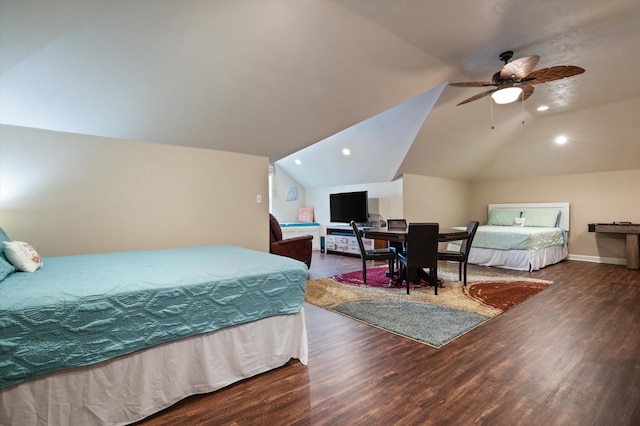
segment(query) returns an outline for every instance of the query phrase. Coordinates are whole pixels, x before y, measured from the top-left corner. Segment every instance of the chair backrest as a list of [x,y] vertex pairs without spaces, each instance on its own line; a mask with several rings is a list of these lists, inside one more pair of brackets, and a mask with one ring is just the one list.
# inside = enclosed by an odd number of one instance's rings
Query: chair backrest
[[406,229],[407,225],[406,219],[388,219],[387,222],[387,229]]
[[365,256],[366,252],[364,246],[361,235],[356,222],[355,221],[351,221],[350,223],[352,227],[354,233],[357,239],[360,251],[361,257]]
[[273,242],[281,241],[283,238],[282,231],[278,221],[272,214],[269,214],[270,218],[270,243],[275,243]]
[[461,244],[460,252],[463,256],[465,260],[468,258],[469,252],[478,227],[480,223],[477,221],[469,221],[467,228],[468,239],[462,241]]
[[438,255],[438,245],[439,223],[409,223],[408,228],[406,246],[406,253],[407,263],[419,267],[428,267],[437,263]]

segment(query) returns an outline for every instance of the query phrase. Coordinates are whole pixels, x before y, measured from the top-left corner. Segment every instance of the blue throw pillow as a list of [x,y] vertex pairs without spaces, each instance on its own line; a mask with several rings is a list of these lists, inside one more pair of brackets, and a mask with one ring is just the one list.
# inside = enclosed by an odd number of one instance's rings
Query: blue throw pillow
[[491,209],[490,209],[488,216],[488,225],[501,226],[513,226],[515,218],[519,218],[521,213],[519,210]]
[[14,272],[15,272],[15,268],[8,262],[1,258],[0,259],[0,281],[4,280],[5,278]]
[[538,210],[533,209],[529,210],[524,210],[522,213],[522,217],[526,218],[525,227],[547,227],[551,228],[556,226],[558,222],[560,215],[560,209],[540,209]]
[[7,262],[9,261],[4,253],[4,248],[2,243],[5,241],[10,242],[11,242],[11,239],[10,239],[2,228],[0,228],[0,260],[3,260]]

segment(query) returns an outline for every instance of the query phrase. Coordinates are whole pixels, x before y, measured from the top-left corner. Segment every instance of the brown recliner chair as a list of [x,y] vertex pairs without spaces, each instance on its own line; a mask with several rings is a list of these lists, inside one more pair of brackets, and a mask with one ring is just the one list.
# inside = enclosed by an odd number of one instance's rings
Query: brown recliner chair
[[289,257],[305,263],[309,268],[311,264],[312,252],[312,243],[313,235],[308,235],[298,236],[293,238],[283,239],[281,228],[277,219],[270,213],[270,252],[273,254]]

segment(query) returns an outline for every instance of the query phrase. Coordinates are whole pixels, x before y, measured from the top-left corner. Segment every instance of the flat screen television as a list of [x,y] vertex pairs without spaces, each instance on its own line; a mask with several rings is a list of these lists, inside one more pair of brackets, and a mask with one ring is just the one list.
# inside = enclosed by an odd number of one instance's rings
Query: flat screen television
[[359,224],[368,222],[368,191],[359,191],[357,192],[340,193],[330,194],[330,221],[337,223],[350,223],[352,220]]

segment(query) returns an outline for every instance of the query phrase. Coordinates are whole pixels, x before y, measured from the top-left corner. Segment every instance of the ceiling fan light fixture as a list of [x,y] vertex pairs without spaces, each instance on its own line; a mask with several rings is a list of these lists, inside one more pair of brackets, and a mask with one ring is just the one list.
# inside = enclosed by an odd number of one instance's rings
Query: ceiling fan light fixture
[[522,88],[518,87],[507,87],[509,88],[504,88],[496,91],[491,94],[491,98],[498,104],[506,104],[514,102],[519,98],[522,92]]

